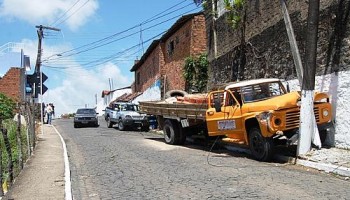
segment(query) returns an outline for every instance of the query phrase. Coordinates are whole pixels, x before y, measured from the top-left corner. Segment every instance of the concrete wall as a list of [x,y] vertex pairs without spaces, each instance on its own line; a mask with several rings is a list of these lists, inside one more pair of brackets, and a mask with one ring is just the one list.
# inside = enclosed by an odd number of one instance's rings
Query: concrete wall
[[[220,19],[215,19],[207,15],[207,25],[210,67],[209,82],[209,88],[221,83],[245,79],[266,78],[279,78],[288,80],[292,83],[296,84],[296,73],[279,0],[261,1],[247,1],[247,12],[246,31],[243,39],[244,43],[241,45],[241,36],[239,31],[230,28],[227,23],[225,17],[225,13]],[[346,77],[348,77],[350,68],[350,42],[349,19],[344,16],[348,8],[349,0],[344,1],[344,4],[340,5],[338,0],[321,0],[321,8],[320,15],[317,66],[316,73],[317,77],[316,86],[316,90],[320,90],[327,91],[332,97],[332,104],[334,108],[334,113],[336,125],[335,142],[336,146],[344,148],[350,148],[349,120],[347,120],[348,104],[349,104],[348,89],[349,82]],[[297,0],[293,1],[288,1],[288,7],[297,41],[304,65],[306,19],[308,6],[306,1]],[[217,30],[217,52],[214,51],[214,41],[213,30]],[[239,65],[239,61],[243,54],[243,65]]]

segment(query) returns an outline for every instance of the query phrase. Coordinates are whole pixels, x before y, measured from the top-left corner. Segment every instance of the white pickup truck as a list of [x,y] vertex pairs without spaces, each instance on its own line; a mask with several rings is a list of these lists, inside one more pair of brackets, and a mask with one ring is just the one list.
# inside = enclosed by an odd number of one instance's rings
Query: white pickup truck
[[110,106],[106,107],[105,112],[105,119],[107,123],[107,128],[111,128],[114,126],[112,125],[117,125],[118,129],[122,131],[129,129],[132,129],[141,128],[142,131],[149,131],[149,122],[148,118],[146,114],[140,114],[139,111],[139,107],[138,105],[133,103],[119,102],[115,102],[110,104]]

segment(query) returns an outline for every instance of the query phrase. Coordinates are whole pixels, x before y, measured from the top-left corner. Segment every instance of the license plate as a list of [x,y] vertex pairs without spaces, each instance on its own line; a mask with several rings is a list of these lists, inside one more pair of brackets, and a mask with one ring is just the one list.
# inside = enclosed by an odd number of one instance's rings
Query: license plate
[[87,121],[82,121],[83,124],[87,124],[89,122]]

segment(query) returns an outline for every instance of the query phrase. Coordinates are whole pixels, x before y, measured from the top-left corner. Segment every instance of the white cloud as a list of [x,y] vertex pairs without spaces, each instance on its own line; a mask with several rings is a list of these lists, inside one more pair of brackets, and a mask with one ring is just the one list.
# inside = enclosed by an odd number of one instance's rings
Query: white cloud
[[80,0],[73,8],[72,6],[78,1],[74,0],[10,0],[4,0],[0,6],[0,17],[6,17],[8,20],[17,19],[28,22],[35,25],[40,24],[49,24],[58,25],[62,22],[66,24],[72,30],[76,30],[85,23],[87,22],[88,18],[94,15],[99,6],[98,1],[96,0]]
[[[96,93],[98,102],[103,100],[101,96],[103,90],[109,90],[109,79],[113,80],[114,89],[130,86],[133,78],[125,74],[123,74],[119,67],[112,63],[108,63],[91,68],[84,68],[72,58],[67,57],[61,58],[56,56],[58,53],[66,51],[72,48],[69,44],[62,44],[54,46],[49,46],[44,44],[43,49],[45,50],[41,61],[48,60],[48,62],[43,62],[42,71],[48,76],[48,80],[44,84],[50,89],[44,94],[43,101],[46,103],[54,103],[56,114],[72,113],[75,112],[78,107],[83,107],[86,105],[90,107],[96,106],[95,97]],[[24,53],[30,56],[31,60],[32,69],[34,68],[37,54],[37,41],[25,39],[21,41],[24,47]]]
[[55,88],[50,88],[44,95],[44,101],[48,103],[50,102],[54,103],[56,113],[60,114],[69,113],[75,112],[77,108],[86,106],[91,107],[95,107],[96,103],[95,94],[97,97],[97,102],[104,100],[101,98],[102,90],[109,90],[109,78],[113,78],[113,79],[118,81],[114,83],[114,88],[119,88],[127,86],[130,86],[132,81],[129,78],[122,74],[120,69],[115,65],[111,63],[106,64],[95,69],[85,69],[77,65],[71,68],[65,69],[66,76],[63,81],[61,85]]

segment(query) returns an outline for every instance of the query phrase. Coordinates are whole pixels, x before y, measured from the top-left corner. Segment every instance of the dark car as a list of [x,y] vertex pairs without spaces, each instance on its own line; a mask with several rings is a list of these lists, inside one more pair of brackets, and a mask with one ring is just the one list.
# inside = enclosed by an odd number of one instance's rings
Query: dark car
[[94,108],[81,108],[77,110],[77,111],[74,118],[74,128],[77,128],[83,126],[92,126],[97,127],[99,126],[97,114]]

